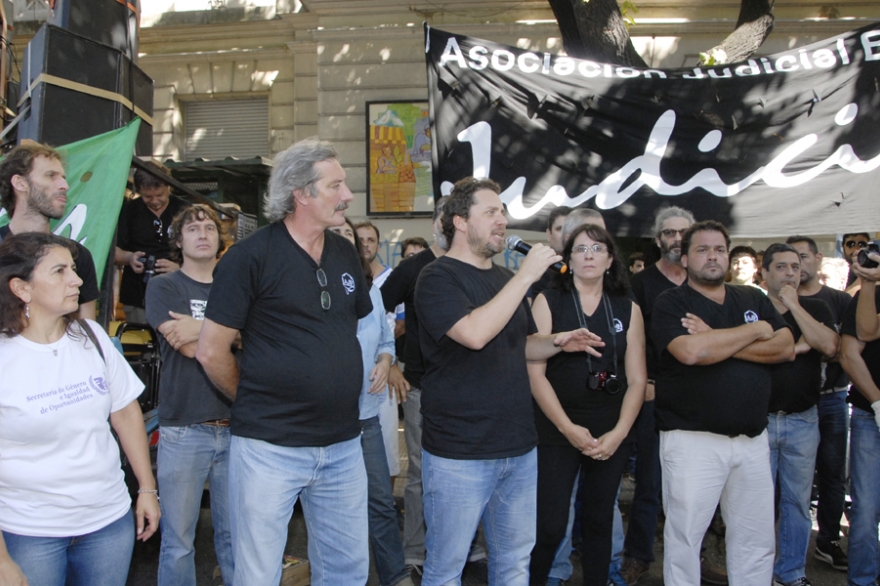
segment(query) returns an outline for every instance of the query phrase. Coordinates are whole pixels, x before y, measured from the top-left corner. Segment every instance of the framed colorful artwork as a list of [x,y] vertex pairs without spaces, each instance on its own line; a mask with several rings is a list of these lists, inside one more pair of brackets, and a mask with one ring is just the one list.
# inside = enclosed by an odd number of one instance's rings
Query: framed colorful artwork
[[371,216],[408,216],[431,215],[434,208],[432,173],[431,129],[427,101],[372,101],[366,103],[367,157],[367,214]]

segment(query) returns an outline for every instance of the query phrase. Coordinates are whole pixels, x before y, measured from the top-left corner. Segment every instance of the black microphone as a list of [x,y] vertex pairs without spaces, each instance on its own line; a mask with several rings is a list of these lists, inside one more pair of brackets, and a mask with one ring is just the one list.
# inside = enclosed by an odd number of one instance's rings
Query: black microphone
[[[517,251],[524,255],[528,254],[532,247],[531,245],[523,241],[519,236],[511,235],[506,240],[506,245],[509,250]],[[550,269],[563,274],[567,272],[568,268],[563,262],[557,262],[549,267]]]

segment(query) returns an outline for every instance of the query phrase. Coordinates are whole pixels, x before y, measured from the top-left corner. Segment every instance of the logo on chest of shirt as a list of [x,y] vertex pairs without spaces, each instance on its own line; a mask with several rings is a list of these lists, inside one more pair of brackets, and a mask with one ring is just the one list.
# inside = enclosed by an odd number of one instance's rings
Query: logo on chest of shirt
[[342,273],[342,283],[345,289],[347,295],[354,292],[356,287],[354,278],[348,273]]
[[753,310],[749,310],[744,313],[744,317],[745,323],[751,323],[759,321],[759,316]]
[[89,376],[89,382],[90,386],[97,392],[102,395],[106,395],[109,391],[105,379],[102,377],[93,377]]
[[190,309],[191,315],[194,319],[199,320],[204,320],[207,302],[206,300],[190,299]]
[[613,319],[614,328],[616,333],[621,333],[624,331],[624,327],[620,319],[616,318]]

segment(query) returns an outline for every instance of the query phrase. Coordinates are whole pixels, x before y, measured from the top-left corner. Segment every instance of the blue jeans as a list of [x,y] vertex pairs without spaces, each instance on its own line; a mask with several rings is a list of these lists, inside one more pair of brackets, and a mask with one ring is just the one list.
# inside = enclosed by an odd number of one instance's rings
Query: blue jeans
[[312,586],[332,586],[367,583],[369,571],[367,496],[367,480],[359,437],[324,447],[285,447],[250,438],[232,436],[229,471],[231,528],[235,567],[233,586],[277,586],[281,578],[281,561],[287,539],[288,526],[296,499],[301,497],[308,533],[308,550]]
[[133,514],[128,512],[119,519],[103,528],[86,535],[59,538],[23,536],[3,531],[3,537],[12,560],[18,564],[31,586],[122,586],[126,584],[135,538],[135,527]]
[[849,561],[848,582],[850,586],[867,586],[875,584],[880,568],[880,549],[878,549],[878,525],[880,525],[880,433],[873,414],[853,406],[851,417],[850,463],[852,505],[850,515],[850,524],[848,554]]
[[644,402],[635,425],[636,431],[636,449],[635,488],[623,550],[626,557],[636,559],[648,565],[654,561],[654,543],[658,517],[661,506],[661,471],[659,453],[659,436],[657,431],[654,406],[655,400]]
[[528,584],[530,554],[535,542],[537,483],[537,455],[535,449],[519,457],[488,460],[455,460],[435,456],[424,450],[422,454],[427,556],[424,568],[423,586],[459,585],[473,537],[481,520],[489,553],[489,586],[524,586]]
[[404,566],[404,558],[401,534],[398,525],[382,431],[379,416],[361,420],[361,442],[368,483],[368,512],[370,541],[376,568],[381,586],[393,586],[403,580],[408,574]]
[[620,489],[618,489],[618,493],[614,503],[613,531],[612,536],[612,550],[611,561],[609,566],[608,581],[618,586],[627,586],[620,573],[623,559],[624,537],[624,533],[622,521],[622,516],[620,512],[619,505]]
[[573,572],[573,567],[571,563],[572,543],[572,530],[575,518],[575,505],[578,489],[580,474],[578,474],[575,479],[571,496],[568,521],[565,535],[556,552],[548,577],[560,580],[568,580],[571,576]]
[[818,526],[817,545],[826,545],[831,542],[839,540],[841,535],[841,519],[844,511],[845,497],[846,463],[849,417],[849,406],[846,401],[847,390],[821,395],[818,405],[820,440],[816,461],[818,493],[817,520]]
[[223,577],[230,580],[234,573],[229,518],[228,473],[230,436],[229,428],[196,424],[177,427],[161,427],[158,454],[158,479],[162,510],[161,527],[162,531],[157,584],[161,586],[196,586],[196,580],[194,540],[205,482],[209,480],[215,552]]
[[779,495],[778,506],[778,551],[774,567],[774,577],[785,584],[805,576],[806,557],[812,528],[810,505],[812,486],[819,436],[817,408],[815,406],[805,411],[786,415],[770,413],[768,417],[768,438],[770,450],[771,474]]

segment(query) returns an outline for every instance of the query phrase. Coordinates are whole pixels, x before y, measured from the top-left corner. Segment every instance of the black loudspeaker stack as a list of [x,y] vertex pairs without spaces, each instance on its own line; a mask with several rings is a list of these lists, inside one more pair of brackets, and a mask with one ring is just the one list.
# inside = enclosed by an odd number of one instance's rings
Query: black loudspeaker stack
[[36,34],[27,46],[22,64],[20,95],[25,98],[19,105],[19,113],[31,105],[18,124],[18,141],[27,138],[54,146],[60,146],[122,127],[139,114],[143,119],[136,143],[136,154],[152,156],[153,80],[132,61],[137,53],[136,6],[116,0],[58,0],[54,13]]

